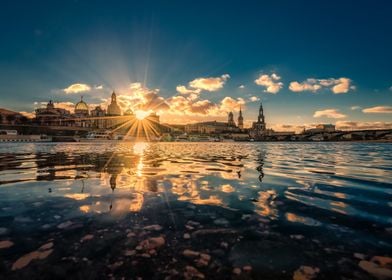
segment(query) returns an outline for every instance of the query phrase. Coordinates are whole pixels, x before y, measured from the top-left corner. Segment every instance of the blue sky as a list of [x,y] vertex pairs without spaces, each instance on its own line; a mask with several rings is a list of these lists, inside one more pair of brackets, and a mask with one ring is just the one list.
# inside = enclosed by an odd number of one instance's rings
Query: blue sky
[[[152,1],[16,1],[0,2],[0,106],[20,111],[32,112],[38,103],[53,99],[61,106],[79,101],[81,94],[89,104],[106,104],[104,100],[114,88],[122,97],[122,105],[134,108],[159,110],[163,119],[174,122],[223,119],[228,111],[245,107],[245,120],[255,119],[260,98],[265,106],[267,123],[278,129],[282,124],[305,125],[323,122],[337,123],[343,126],[390,126],[392,121],[392,19],[392,2],[388,1]],[[64,90],[75,84],[84,85],[89,87],[74,87],[75,92]],[[168,106],[154,106],[163,103]]]

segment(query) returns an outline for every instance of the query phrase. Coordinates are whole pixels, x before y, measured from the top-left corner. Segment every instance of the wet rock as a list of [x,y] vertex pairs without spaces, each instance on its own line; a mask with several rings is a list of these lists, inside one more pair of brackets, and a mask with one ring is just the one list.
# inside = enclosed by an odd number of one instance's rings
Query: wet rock
[[0,236],[5,235],[10,231],[6,228],[2,227],[0,227]]
[[41,251],[48,250],[52,248],[54,244],[52,243],[54,242],[51,242],[47,243],[43,245],[38,249]]
[[300,240],[304,238],[304,236],[302,235],[296,234],[298,235],[290,235],[290,238],[293,239]]
[[186,223],[194,227],[196,227],[200,226],[200,223],[195,221],[190,220]]
[[51,248],[50,250],[42,251],[35,251],[27,254],[19,258],[12,266],[12,270],[16,270],[21,269],[27,266],[32,261],[38,259],[42,260],[43,259],[47,258],[53,251]]
[[126,250],[124,253],[125,256],[134,256],[136,254],[136,250]]
[[11,241],[7,240],[3,241],[0,241],[0,249],[6,249],[11,247],[15,244]]
[[392,270],[389,268],[384,267],[376,263],[375,262],[362,260],[362,261],[359,262],[359,267],[361,268],[376,278],[381,280],[392,279]]
[[185,225],[185,228],[190,231],[194,230],[195,228],[193,226],[189,225]]
[[61,223],[56,227],[60,229],[65,229],[71,227],[69,226],[73,225],[73,222],[69,221],[68,221]]
[[252,271],[252,266],[248,265],[246,266],[245,266],[242,268],[244,272],[247,272],[248,273]]
[[203,274],[194,267],[192,266],[186,266],[184,274],[184,278],[187,279],[192,279],[196,278],[203,279],[205,278],[204,274]]
[[240,275],[242,271],[241,268],[240,268],[237,267],[233,269],[232,273],[236,275]]
[[185,233],[183,236],[184,239],[190,239],[191,237],[192,236],[188,233]]
[[129,232],[127,235],[128,238],[131,238],[136,236],[136,234],[132,232]]
[[227,249],[229,245],[228,244],[227,242],[221,242],[220,245],[222,248]]
[[111,270],[115,270],[122,266],[123,265],[123,261],[118,261],[108,266]]
[[360,253],[354,253],[353,256],[358,259],[363,260],[365,259],[365,255]]
[[293,276],[293,280],[308,280],[315,279],[320,271],[319,268],[315,267],[306,266],[302,266],[297,270],[295,271]]
[[183,251],[183,255],[186,257],[191,258],[196,258],[200,256],[200,253],[199,252],[187,249]]
[[146,226],[142,229],[146,230],[151,231],[161,231],[163,229],[162,226],[161,226],[157,224],[153,225]]
[[94,238],[94,235],[90,234],[85,235],[83,238],[81,238],[80,242],[84,242],[90,240]]
[[214,219],[214,224],[220,226],[226,226],[230,223],[229,222],[227,219],[223,218],[220,218],[215,220]]
[[141,248],[145,250],[158,249],[164,245],[165,243],[165,239],[161,236],[159,237],[154,237],[144,240],[140,243],[138,247],[136,247],[137,250]]
[[388,266],[392,268],[392,258],[388,257],[380,256],[374,256],[371,260],[371,261],[376,263],[383,267],[388,267]]

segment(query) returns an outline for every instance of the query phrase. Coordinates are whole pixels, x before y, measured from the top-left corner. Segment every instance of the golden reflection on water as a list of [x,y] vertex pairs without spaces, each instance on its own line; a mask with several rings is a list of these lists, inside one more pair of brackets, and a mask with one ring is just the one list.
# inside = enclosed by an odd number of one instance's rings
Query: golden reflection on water
[[[78,202],[77,208],[83,213],[110,213],[114,215],[141,211],[151,198],[183,201],[199,205],[208,205],[251,210],[260,215],[272,218],[284,217],[291,222],[309,223],[309,218],[296,214],[295,208],[283,213],[279,206],[283,204],[282,200],[290,201],[294,206],[327,210],[345,215],[359,212],[350,203],[351,199],[361,203],[367,199],[367,195],[357,195],[353,192],[345,193],[345,188],[354,188],[360,191],[367,188],[359,179],[370,182],[377,176],[377,180],[381,181],[388,177],[388,169],[384,168],[375,169],[372,165],[388,166],[388,162],[381,157],[373,162],[368,157],[365,164],[361,164],[360,160],[363,155],[356,155],[353,151],[341,150],[337,147],[334,155],[329,155],[327,147],[323,153],[317,145],[311,146],[293,145],[272,144],[268,146],[247,144],[175,143],[171,144],[142,142],[121,144],[114,147],[107,145],[75,145],[53,146],[53,151],[28,157],[28,165],[14,155],[8,155],[0,174],[3,181],[19,179],[24,180],[46,182],[55,181],[46,195],[59,196]],[[376,186],[377,191],[382,188]]]

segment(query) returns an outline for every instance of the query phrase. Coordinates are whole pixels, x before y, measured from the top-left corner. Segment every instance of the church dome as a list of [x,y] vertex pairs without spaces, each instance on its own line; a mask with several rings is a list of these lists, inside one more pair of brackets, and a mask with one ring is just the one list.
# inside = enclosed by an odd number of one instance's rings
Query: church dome
[[89,110],[87,103],[86,104],[83,100],[83,96],[80,101],[75,105],[75,113],[82,112],[88,112]]

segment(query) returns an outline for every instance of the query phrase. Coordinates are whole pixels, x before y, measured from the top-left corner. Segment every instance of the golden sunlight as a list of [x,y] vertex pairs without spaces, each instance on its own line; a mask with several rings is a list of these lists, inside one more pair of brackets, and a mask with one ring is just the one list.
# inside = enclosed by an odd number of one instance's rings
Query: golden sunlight
[[136,110],[135,113],[135,115],[138,120],[142,120],[146,118],[150,113],[151,112],[140,110]]

